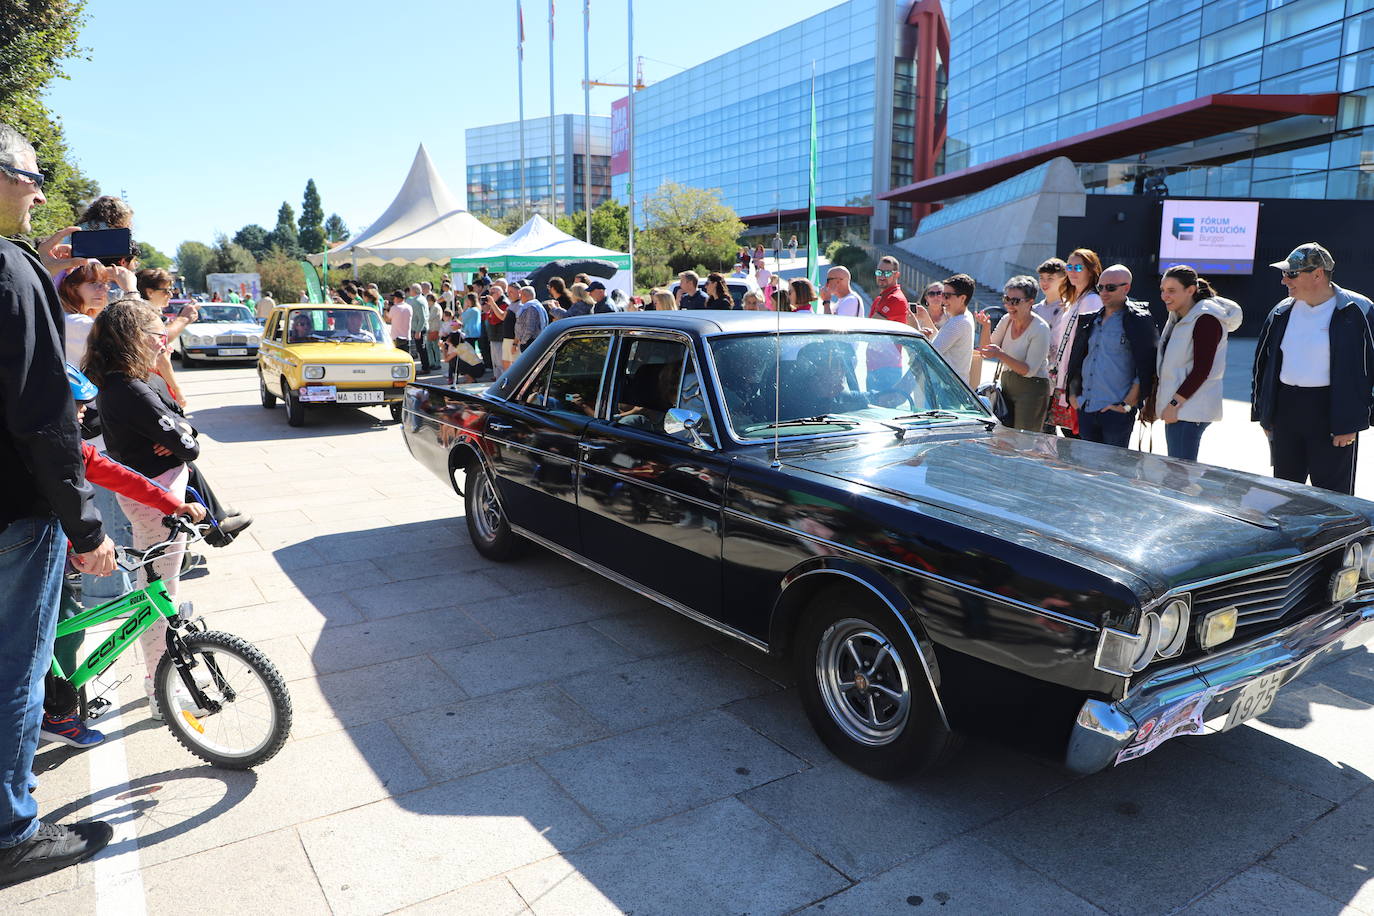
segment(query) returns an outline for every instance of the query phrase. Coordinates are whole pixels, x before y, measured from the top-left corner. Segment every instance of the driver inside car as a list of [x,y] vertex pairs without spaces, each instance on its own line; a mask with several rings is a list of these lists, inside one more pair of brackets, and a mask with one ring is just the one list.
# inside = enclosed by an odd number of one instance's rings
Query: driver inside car
[[852,349],[841,342],[815,341],[802,347],[791,365],[783,363],[780,418],[784,420],[861,410],[869,406],[867,398],[853,390],[856,386],[851,384]]
[[336,327],[342,331],[345,339],[352,338],[368,342],[376,342],[372,332],[364,327],[365,315],[362,311],[348,311],[343,313],[340,320],[336,319]]
[[288,343],[298,343],[306,341],[315,333],[308,315],[297,313],[292,317],[288,339]]

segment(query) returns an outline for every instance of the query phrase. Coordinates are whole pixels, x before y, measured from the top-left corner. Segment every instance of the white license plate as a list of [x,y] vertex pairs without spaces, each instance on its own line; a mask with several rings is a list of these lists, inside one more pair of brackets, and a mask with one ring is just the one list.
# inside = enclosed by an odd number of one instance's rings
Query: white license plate
[[247,356],[249,351],[245,348],[220,348],[218,352],[220,356]]
[[384,395],[382,391],[339,391],[336,396],[337,403],[360,403],[369,404],[382,403]]
[[304,402],[331,402],[335,400],[336,395],[335,386],[305,386],[300,389],[300,400]]
[[1269,711],[1273,704],[1284,678],[1284,671],[1259,678],[1245,687],[1232,705],[1223,731],[1231,729],[1248,720],[1262,715]]

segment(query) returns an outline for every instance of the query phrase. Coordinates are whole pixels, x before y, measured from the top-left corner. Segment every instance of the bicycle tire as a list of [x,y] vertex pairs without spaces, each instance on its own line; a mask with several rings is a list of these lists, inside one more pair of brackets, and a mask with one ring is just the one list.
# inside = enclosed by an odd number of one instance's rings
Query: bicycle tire
[[[284,680],[275,666],[260,650],[242,638],[218,630],[184,634],[181,638],[186,651],[198,662],[192,672],[208,698],[222,703],[220,712],[197,718],[191,710],[189,719],[173,699],[182,679],[170,655],[165,653],[158,666],[155,678],[155,701],[164,713],[164,721],[178,742],[194,755],[213,765],[228,769],[250,769],[270,759],[280,751],[290,733],[293,713],[290,696]],[[262,736],[241,748],[219,744],[208,734],[227,735],[234,723],[239,724],[239,737],[249,701],[270,711]],[[203,655],[214,659],[235,697],[229,701],[214,682]],[[235,671],[232,679],[219,662],[236,661],[243,672]]]

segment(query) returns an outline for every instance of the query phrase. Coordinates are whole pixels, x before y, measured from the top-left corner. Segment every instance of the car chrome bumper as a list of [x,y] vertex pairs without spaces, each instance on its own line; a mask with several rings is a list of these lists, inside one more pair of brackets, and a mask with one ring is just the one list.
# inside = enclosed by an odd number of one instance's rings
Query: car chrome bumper
[[1276,632],[1201,659],[1156,672],[1134,686],[1129,696],[1115,702],[1090,699],[1083,704],[1069,739],[1066,765],[1076,772],[1091,773],[1148,753],[1166,740],[1182,735],[1214,733],[1246,686],[1265,676],[1279,674],[1283,686],[1301,675],[1319,659],[1343,649],[1354,648],[1374,640],[1374,591],[1363,591],[1341,606],[1302,620]]

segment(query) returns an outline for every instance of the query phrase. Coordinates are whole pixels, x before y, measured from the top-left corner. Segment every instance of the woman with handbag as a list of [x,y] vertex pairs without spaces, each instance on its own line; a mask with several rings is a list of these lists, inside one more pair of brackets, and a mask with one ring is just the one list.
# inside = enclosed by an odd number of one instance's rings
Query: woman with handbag
[[1102,270],[1101,259],[1090,249],[1080,248],[1074,250],[1066,260],[1065,277],[1061,282],[1060,297],[1063,308],[1055,327],[1048,359],[1048,372],[1052,390],[1049,412],[1051,423],[1062,430],[1066,436],[1076,438],[1078,434],[1077,416],[1065,389],[1069,363],[1080,317],[1101,311],[1103,304],[1095,289]]
[[1188,265],[1178,265],[1166,271],[1161,280],[1161,298],[1170,313],[1160,338],[1156,388],[1142,415],[1142,421],[1162,420],[1165,424],[1165,436],[1169,457],[1197,460],[1201,436],[1209,424],[1222,419],[1222,390],[1228,336],[1242,324],[1243,314],[1239,304],[1217,296],[1209,282]]
[[991,331],[991,342],[988,342],[990,320],[985,311],[976,313],[975,318],[979,325],[979,353],[986,358],[999,362],[998,384],[1011,412],[1011,427],[1028,431],[1041,431],[1049,401],[1048,354],[1051,344],[1050,327],[1033,312],[1037,283],[1032,277],[1022,275],[1011,278],[1004,287],[1003,302],[1008,312]]

